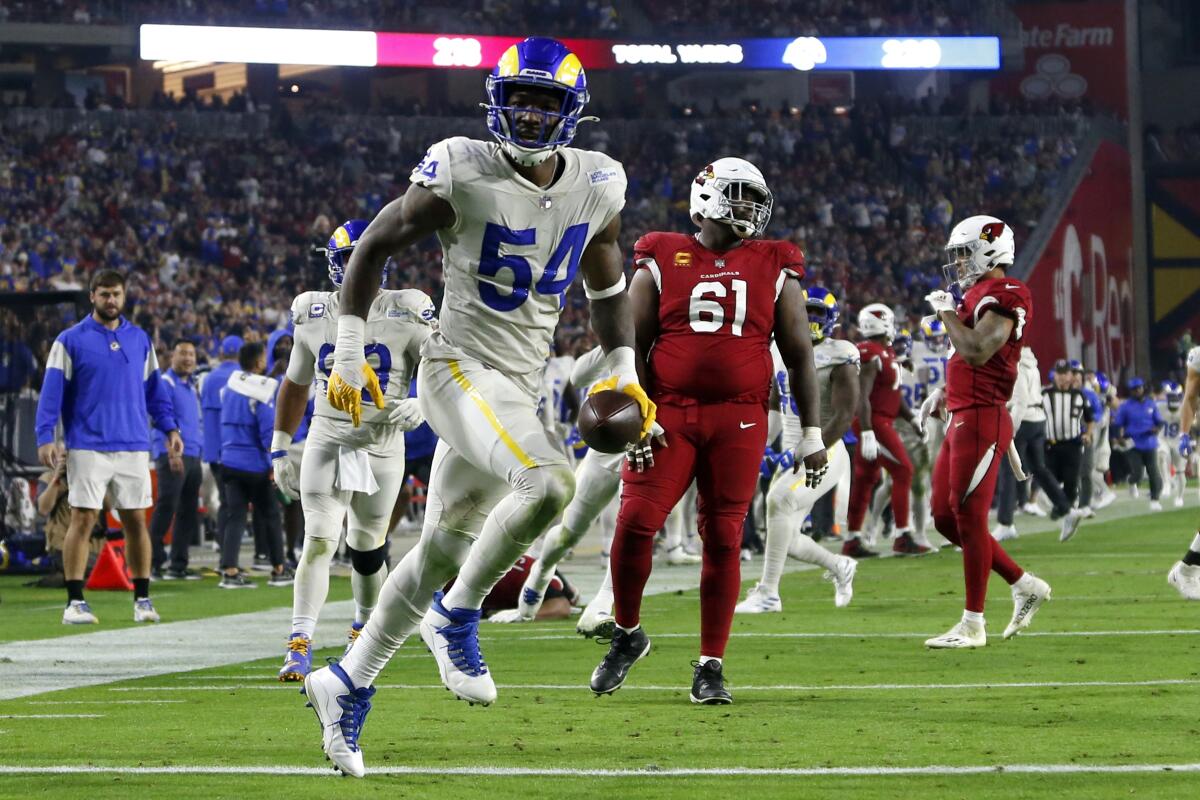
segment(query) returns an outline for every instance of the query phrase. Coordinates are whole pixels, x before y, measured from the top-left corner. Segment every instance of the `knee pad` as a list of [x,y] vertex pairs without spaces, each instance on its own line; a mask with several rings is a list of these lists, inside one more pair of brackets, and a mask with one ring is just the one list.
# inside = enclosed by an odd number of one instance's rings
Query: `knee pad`
[[544,528],[558,516],[571,500],[575,489],[574,473],[565,466],[555,465],[526,470],[517,477],[514,483],[514,488],[521,498],[533,506],[531,525],[538,528]]
[[367,551],[356,550],[348,545],[349,554],[353,570],[361,575],[374,575],[385,565],[388,547],[386,542],[385,544],[373,550]]

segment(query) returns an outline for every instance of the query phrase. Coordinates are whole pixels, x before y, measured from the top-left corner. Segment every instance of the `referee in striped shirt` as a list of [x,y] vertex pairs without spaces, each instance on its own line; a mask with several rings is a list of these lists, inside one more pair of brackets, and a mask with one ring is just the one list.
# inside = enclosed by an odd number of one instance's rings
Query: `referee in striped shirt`
[[1043,390],[1043,406],[1046,416],[1047,456],[1048,465],[1056,480],[1061,484],[1069,506],[1074,507],[1078,494],[1079,478],[1085,444],[1090,443],[1094,414],[1091,406],[1079,388],[1075,389],[1071,365],[1066,359],[1060,359],[1054,366],[1054,382]]

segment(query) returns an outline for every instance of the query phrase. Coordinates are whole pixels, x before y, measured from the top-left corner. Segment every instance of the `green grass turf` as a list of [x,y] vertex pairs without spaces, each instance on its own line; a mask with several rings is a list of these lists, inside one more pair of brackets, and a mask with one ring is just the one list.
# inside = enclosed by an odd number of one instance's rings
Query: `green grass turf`
[[[696,707],[686,700],[698,640],[696,591],[648,598],[642,618],[656,649],[615,696],[593,699],[585,684],[604,649],[573,636],[571,622],[484,628],[482,646],[501,690],[498,704],[486,709],[455,702],[437,683],[436,667],[418,642],[404,649],[378,680],[380,689],[362,741],[368,766],[632,769],[868,767],[1027,764],[1112,765],[1200,762],[1200,685],[929,688],[929,684],[1178,680],[1200,681],[1200,636],[1181,633],[1131,636],[1022,636],[1008,643],[998,637],[1012,610],[1006,585],[993,578],[988,615],[991,644],[980,651],[927,652],[921,641],[948,628],[961,614],[961,558],[950,550],[924,559],[863,562],[850,608],[833,609],[831,587],[812,572],[788,574],[783,583],[784,614],[737,618],[725,665],[737,701],[730,707]],[[322,767],[319,730],[295,688],[274,683],[275,659],[0,702],[0,765],[169,765]],[[350,784],[306,776],[116,775],[0,776],[0,797],[267,797],[291,791],[317,796],[441,797],[485,794],[489,797],[689,797],[743,790],[758,797],[1093,797],[1200,797],[1200,773],[1171,774],[788,777],[511,777],[378,775]],[[1045,534],[1010,542],[1015,559],[1053,584],[1055,598],[1040,613],[1031,632],[1200,630],[1200,604],[1184,602],[1165,581],[1166,570],[1185,550],[1197,519],[1194,509],[1087,525],[1069,544]],[[192,588],[177,596],[173,619],[228,613],[218,591]],[[238,612],[283,596],[265,589],[236,595]],[[100,713],[101,719],[2,719],[5,714]],[[881,691],[864,688],[820,689],[845,684],[920,684],[923,688]],[[834,638],[762,637],[744,633],[847,632]],[[111,700],[183,700],[163,705],[110,704]],[[2,612],[8,629],[10,585],[5,582]],[[185,598],[201,607],[184,613]]]

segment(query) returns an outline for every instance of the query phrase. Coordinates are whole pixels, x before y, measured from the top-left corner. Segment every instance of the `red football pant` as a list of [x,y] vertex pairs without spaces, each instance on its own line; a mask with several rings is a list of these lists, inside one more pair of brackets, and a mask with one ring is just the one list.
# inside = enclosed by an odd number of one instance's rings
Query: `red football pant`
[[638,626],[644,588],[651,571],[653,538],[694,479],[697,483],[699,533],[704,544],[700,588],[701,610],[701,656],[723,657],[740,588],[740,553],[743,523],[757,483],[767,435],[767,410],[760,404],[720,403],[688,406],[658,405],[657,418],[666,431],[667,447],[654,446],[654,466],[642,474],[626,466],[622,474],[623,488],[610,560],[613,585],[616,623],[627,630]]
[[990,569],[995,570],[1010,586],[1023,575],[1023,571],[990,535],[988,520],[1001,460],[1005,458],[1013,434],[1011,418],[1006,408],[986,405],[953,412],[934,470],[932,481],[932,511],[936,530],[949,540],[962,548],[966,595],[965,610],[983,613]]
[[[861,456],[861,446],[855,450],[847,523],[850,531],[860,532],[870,505],[872,494],[881,477],[881,468],[887,470],[893,481],[891,500],[895,529],[900,530],[909,528],[911,486],[913,478],[913,467],[903,443],[894,428],[894,418],[872,415],[872,425],[879,447],[879,453],[876,461],[869,461]],[[857,418],[853,424],[854,432],[861,442],[861,427]]]

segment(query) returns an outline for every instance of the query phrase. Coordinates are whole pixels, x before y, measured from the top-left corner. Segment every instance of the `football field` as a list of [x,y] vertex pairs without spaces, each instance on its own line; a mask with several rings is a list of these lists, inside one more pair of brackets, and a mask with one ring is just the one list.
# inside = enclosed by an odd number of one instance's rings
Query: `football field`
[[[951,549],[920,559],[890,558],[861,562],[851,607],[834,609],[831,586],[811,570],[791,571],[783,580],[784,613],[736,619],[725,668],[735,699],[733,706],[699,707],[687,701],[698,638],[698,598],[695,588],[648,597],[642,620],[655,648],[616,695],[596,698],[587,689],[588,677],[605,649],[574,634],[574,621],[513,626],[483,625],[480,642],[500,690],[499,702],[488,709],[457,702],[440,686],[434,662],[416,636],[384,672],[361,740],[369,774],[361,782],[335,775],[321,753],[319,727],[295,685],[275,681],[289,618],[290,591],[218,592],[213,582],[155,584],[157,603],[168,624],[133,628],[127,595],[89,594],[103,625],[84,631],[59,625],[60,591],[27,589],[14,577],[0,583],[0,797],[108,798],[449,797],[524,798],[749,796],[767,798],[1200,797],[1200,603],[1186,603],[1164,579],[1186,548],[1200,516],[1192,488],[1186,510],[1145,514],[1145,502],[1119,501],[1067,543],[1023,516],[1021,531],[1043,530],[1008,544],[1017,561],[1052,584],[1054,593],[1029,632],[1005,643],[999,636],[1012,610],[1007,586],[993,576],[988,603],[989,647],[975,651],[928,651],[921,642],[956,622],[963,606],[960,556]],[[349,581],[338,578],[318,638],[336,645],[349,611]],[[748,586],[757,574],[758,561],[743,570]],[[124,654],[118,669],[111,664],[114,646]],[[314,660],[341,653],[332,646]]]

